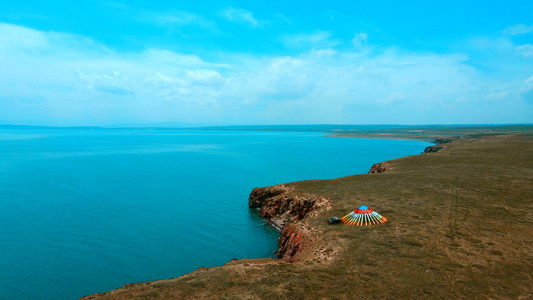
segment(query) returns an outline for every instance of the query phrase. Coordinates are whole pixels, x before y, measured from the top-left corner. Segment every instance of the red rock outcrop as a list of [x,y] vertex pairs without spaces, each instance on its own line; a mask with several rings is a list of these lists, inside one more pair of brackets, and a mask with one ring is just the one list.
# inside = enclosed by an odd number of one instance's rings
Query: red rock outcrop
[[328,198],[313,196],[304,196],[291,194],[292,188],[284,185],[275,186],[262,188],[255,188],[250,195],[249,200],[249,207],[254,208],[259,208],[261,218],[268,219],[277,219],[285,221],[295,221],[303,219],[306,214],[320,208],[331,207],[331,202]]
[[367,173],[370,174],[381,173],[389,171],[395,168],[392,166],[387,162],[380,162],[382,163],[377,163],[373,164],[369,172]]
[[278,249],[277,254],[279,259],[283,259],[289,262],[295,262],[299,260],[294,257],[304,249],[304,245],[302,242],[303,234],[297,231],[295,227],[291,224],[284,226],[280,233],[280,237],[278,243]]
[[266,200],[271,198],[282,194],[287,193],[293,190],[293,188],[285,185],[277,185],[261,188],[257,188],[253,189],[249,197],[249,208],[260,208]]
[[261,218],[281,220],[286,222],[282,229],[281,229],[277,252],[278,258],[291,262],[299,261],[296,255],[305,249],[305,245],[303,241],[306,239],[306,233],[300,229],[299,223],[288,223],[291,222],[296,222],[303,219],[307,215],[322,209],[327,209],[332,207],[331,201],[327,198],[310,195],[300,195],[292,193],[293,187],[282,185],[262,188],[255,188],[249,196],[249,207],[259,209]]

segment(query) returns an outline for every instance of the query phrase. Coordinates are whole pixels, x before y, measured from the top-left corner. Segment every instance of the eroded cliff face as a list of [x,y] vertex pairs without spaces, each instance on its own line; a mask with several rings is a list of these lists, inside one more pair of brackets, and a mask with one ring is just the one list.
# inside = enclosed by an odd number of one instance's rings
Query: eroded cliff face
[[285,222],[285,226],[281,229],[277,252],[278,258],[291,262],[302,260],[296,256],[306,248],[306,242],[309,238],[307,231],[300,228],[298,221],[323,209],[328,209],[332,207],[331,201],[327,198],[310,195],[299,195],[292,193],[293,188],[285,185],[274,186],[261,188],[255,188],[249,196],[249,207],[259,209],[261,218],[281,220]]
[[441,151],[445,149],[445,148],[446,147],[442,146],[433,145],[431,146],[426,147],[423,153],[424,154],[434,153],[437,152]]
[[285,185],[276,186],[261,188],[255,188],[250,195],[249,200],[249,207],[254,208],[259,208],[261,218],[268,219],[276,219],[288,222],[301,220],[309,213],[316,210],[331,207],[331,201],[327,198],[310,195],[303,196],[292,194],[293,188]]
[[306,244],[302,242],[304,235],[296,229],[296,227],[291,224],[288,224],[281,229],[280,236],[278,243],[278,249],[277,254],[279,259],[282,259],[289,262],[294,262],[299,261],[295,256],[303,250]]
[[253,189],[249,197],[249,208],[261,208],[264,202],[269,199],[276,196],[292,191],[293,189],[292,187],[284,185],[275,185],[277,186],[272,186],[260,188]]
[[373,174],[386,172],[394,169],[395,167],[391,165],[387,162],[380,162],[382,163],[377,163],[373,164],[371,168],[368,173],[369,174]]

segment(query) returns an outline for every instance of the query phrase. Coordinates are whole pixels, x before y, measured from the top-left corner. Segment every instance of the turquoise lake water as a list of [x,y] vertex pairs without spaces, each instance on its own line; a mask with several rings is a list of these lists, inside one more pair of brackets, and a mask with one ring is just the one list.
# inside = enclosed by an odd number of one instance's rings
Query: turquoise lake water
[[0,299],[73,299],[93,293],[108,291],[130,283],[176,277],[202,267],[220,265],[234,258],[250,258],[271,257],[277,246],[278,232],[259,218],[256,211],[248,208],[248,195],[254,187],[311,179],[327,179],[367,172],[373,163],[422,152],[429,143],[413,141],[339,138],[325,137],[318,133],[268,132],[219,132],[167,130],[85,129],[0,129]]

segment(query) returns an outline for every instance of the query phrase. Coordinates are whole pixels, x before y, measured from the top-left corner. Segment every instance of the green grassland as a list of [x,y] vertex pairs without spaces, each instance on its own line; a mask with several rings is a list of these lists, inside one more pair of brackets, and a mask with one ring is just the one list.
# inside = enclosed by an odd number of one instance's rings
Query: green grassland
[[[483,127],[464,127],[399,128],[366,132],[344,132],[337,134],[344,136],[424,139],[428,137],[452,137],[453,141],[445,144],[445,150],[435,153],[405,157],[388,162],[396,168],[385,173],[357,175],[330,180],[314,180],[290,183],[297,195],[317,195],[330,198],[334,208],[304,218],[296,225],[307,230],[308,236],[303,242],[305,247],[299,257],[303,262],[290,263],[269,259],[231,261],[223,266],[199,270],[174,279],[129,285],[117,290],[87,297],[91,299],[223,298],[228,299],[333,299],[402,298],[453,299],[462,298],[533,299],[533,138],[531,126]],[[389,219],[388,224],[365,227],[326,224],[331,215],[341,217],[364,203]]]

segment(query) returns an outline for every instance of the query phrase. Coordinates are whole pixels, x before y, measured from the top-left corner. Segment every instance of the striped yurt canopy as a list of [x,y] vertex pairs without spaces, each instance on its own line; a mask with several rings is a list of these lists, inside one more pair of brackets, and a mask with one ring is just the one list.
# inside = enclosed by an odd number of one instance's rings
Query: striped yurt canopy
[[341,218],[341,221],[347,225],[364,226],[368,226],[380,224],[384,224],[388,220],[375,211],[364,205],[363,205]]

